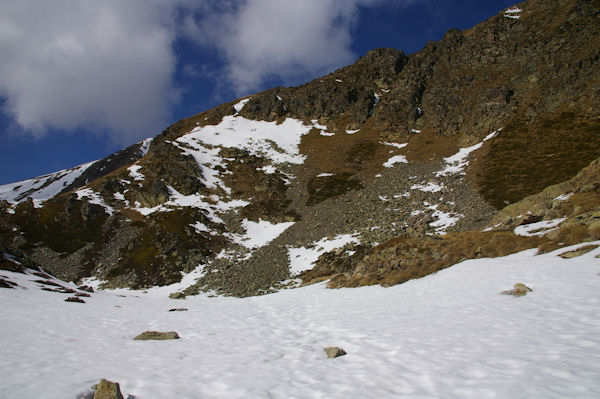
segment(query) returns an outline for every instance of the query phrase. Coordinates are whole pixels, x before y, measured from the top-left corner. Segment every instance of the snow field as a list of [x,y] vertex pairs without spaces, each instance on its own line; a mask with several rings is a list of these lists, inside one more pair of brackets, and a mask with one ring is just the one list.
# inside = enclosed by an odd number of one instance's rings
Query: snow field
[[[390,288],[374,287],[328,290],[321,284],[247,299],[194,297],[178,300],[128,290],[97,292],[83,304],[63,302],[65,296],[36,289],[32,276],[1,272],[28,289],[0,289],[2,302],[0,336],[5,345],[0,345],[0,398],[73,398],[103,378],[120,382],[123,393],[142,399],[167,397],[188,398],[357,398],[361,397],[460,398],[588,398],[600,396],[600,321],[597,310],[600,306],[600,248],[578,258],[566,260],[555,256],[568,248],[536,257],[533,250],[501,258],[466,261],[433,275]],[[132,341],[133,337],[144,330],[177,331],[182,339],[174,341]],[[518,281],[527,284],[534,291],[523,298],[499,295]],[[340,345],[349,355],[327,360],[322,348]],[[188,312],[167,312],[174,307],[188,307]]]

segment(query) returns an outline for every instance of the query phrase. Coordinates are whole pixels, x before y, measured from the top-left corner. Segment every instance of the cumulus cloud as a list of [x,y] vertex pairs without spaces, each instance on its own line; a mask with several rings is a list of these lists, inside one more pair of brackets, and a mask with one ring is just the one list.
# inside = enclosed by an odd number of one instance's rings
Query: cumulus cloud
[[200,13],[186,18],[184,26],[187,35],[202,46],[211,46],[220,51],[226,63],[224,70],[227,79],[239,94],[258,88],[266,79],[275,76],[285,81],[323,73],[332,69],[352,62],[356,57],[351,50],[351,29],[358,19],[360,6],[373,6],[385,3],[408,4],[411,0],[247,0],[234,6],[230,3],[225,7],[213,2],[218,11]]
[[[174,78],[178,66],[174,43],[181,38],[190,38],[201,46],[209,47],[220,56],[222,80],[233,87],[238,94],[259,90],[266,81],[273,77],[289,82],[320,74],[351,62],[357,57],[351,50],[353,24],[357,22],[360,8],[386,3],[405,4],[413,0],[114,0],[91,1],[71,0],[42,1],[30,0],[3,0],[0,4],[0,101],[3,111],[24,131],[39,137],[50,129],[73,130],[77,129],[109,131],[115,141],[125,144],[137,139],[154,135],[165,126],[178,93]],[[178,78],[192,80],[199,69],[189,65],[180,65]]]
[[4,111],[23,129],[37,136],[43,135],[48,128],[73,129],[82,127],[108,129],[113,132],[112,137],[121,142],[129,142],[133,139],[154,135],[166,120],[174,91],[171,83],[176,61],[172,46],[175,35],[173,27],[174,2],[155,0],[113,0],[91,1],[68,0],[58,1],[4,0],[0,6],[0,93],[5,99]]

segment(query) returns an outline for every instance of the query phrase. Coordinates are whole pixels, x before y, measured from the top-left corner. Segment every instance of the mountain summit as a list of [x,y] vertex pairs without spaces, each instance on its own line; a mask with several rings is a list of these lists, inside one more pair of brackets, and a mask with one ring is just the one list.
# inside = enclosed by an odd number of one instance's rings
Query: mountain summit
[[40,268],[66,281],[100,281],[103,287],[145,288],[186,281],[174,297],[205,291],[238,296],[256,295],[304,283],[328,280],[331,286],[390,285],[425,275],[469,258],[500,256],[536,246],[542,253],[567,245],[600,239],[600,2],[593,0],[530,0],[521,3],[466,31],[451,30],[438,42],[431,42],[412,56],[395,49],[373,49],[354,64],[295,88],[278,87],[228,103],[177,122],[156,136],[106,158],[65,171],[0,187],[0,248],[4,254],[0,268],[17,271],[24,266]]

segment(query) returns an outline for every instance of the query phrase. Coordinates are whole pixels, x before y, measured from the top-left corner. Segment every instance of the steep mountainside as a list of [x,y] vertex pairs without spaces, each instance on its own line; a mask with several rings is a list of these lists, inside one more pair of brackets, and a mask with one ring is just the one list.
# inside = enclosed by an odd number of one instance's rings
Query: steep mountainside
[[395,284],[439,270],[465,259],[503,255],[536,246],[544,251],[600,237],[600,0],[528,0],[502,12],[467,31],[451,30],[440,40],[409,56],[395,49],[373,49],[354,64],[298,87],[271,89],[179,121],[155,137],[95,163],[0,188],[0,249],[5,254],[0,267],[14,269],[17,261],[31,267],[40,267],[61,279],[77,281],[93,276],[106,286],[142,288],[179,282],[183,273],[194,273],[198,280],[175,296],[207,291],[240,296],[255,295],[299,284],[331,279],[330,285]]

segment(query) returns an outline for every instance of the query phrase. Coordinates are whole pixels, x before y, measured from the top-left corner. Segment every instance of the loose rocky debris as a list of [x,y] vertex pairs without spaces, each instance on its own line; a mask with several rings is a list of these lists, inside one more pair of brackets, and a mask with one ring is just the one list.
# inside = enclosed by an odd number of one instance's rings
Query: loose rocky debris
[[343,349],[339,347],[325,347],[324,350],[329,358],[334,358],[343,356],[347,354],[347,352]]
[[518,283],[514,284],[513,289],[511,290],[502,291],[501,294],[506,295],[511,295],[519,297],[522,296],[526,295],[528,292],[532,292],[532,289],[521,283]]
[[110,381],[103,379],[102,378],[100,382],[95,388],[95,393],[92,399],[124,399],[124,398],[121,392],[119,383]]
[[91,297],[91,295],[85,292],[78,292],[74,294],[76,295],[74,296],[79,297]]
[[65,302],[84,303],[86,302],[80,298],[74,296],[72,297],[67,297],[69,298],[65,299]]
[[173,309],[169,309],[169,312],[183,311],[187,311],[189,309],[185,308],[171,308]]
[[171,340],[180,338],[177,332],[172,331],[170,332],[147,331],[146,331],[133,338],[136,340]]

